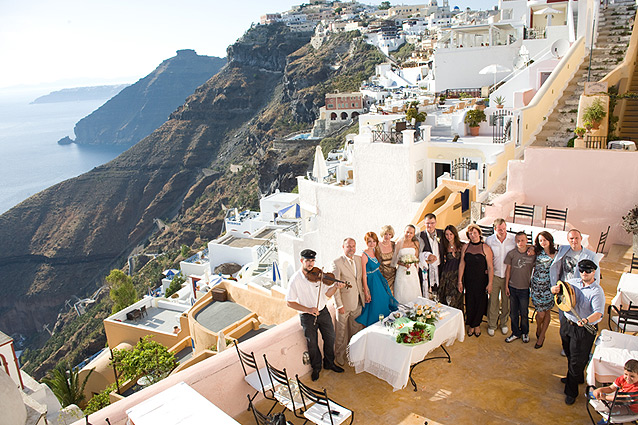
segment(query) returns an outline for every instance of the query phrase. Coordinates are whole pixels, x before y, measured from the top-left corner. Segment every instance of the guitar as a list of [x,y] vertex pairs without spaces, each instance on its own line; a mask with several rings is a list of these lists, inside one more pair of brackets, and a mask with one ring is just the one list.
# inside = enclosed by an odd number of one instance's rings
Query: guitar
[[[559,309],[566,312],[569,312],[575,316],[579,321],[583,320],[575,311],[573,308],[575,304],[576,300],[575,293],[573,288],[570,284],[566,282],[558,281],[557,283],[560,289],[559,293],[555,294],[555,301]],[[583,327],[589,332],[593,335],[597,335],[597,330],[595,326],[590,324],[584,324]]]

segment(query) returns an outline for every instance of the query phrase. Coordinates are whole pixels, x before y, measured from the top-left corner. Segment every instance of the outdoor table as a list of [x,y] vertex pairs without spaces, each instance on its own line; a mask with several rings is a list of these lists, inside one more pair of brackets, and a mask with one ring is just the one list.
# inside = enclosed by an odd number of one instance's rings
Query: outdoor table
[[[395,391],[405,388],[409,380],[417,391],[416,383],[412,377],[412,369],[424,361],[438,358],[447,359],[451,363],[451,357],[442,345],[451,346],[455,340],[464,341],[465,333],[463,315],[460,310],[441,304],[441,317],[435,324],[436,329],[432,340],[419,345],[409,346],[397,343],[395,335],[380,322],[376,322],[353,336],[349,344],[348,350],[349,364],[355,368],[355,373],[367,372],[389,383]],[[426,358],[427,354],[439,347],[443,349],[445,356],[432,357]],[[436,305],[433,301],[419,297],[413,303],[422,305]]]
[[610,303],[620,309],[621,305],[626,309],[630,303],[633,305],[638,305],[638,274],[623,273],[619,281],[617,288],[617,293]]
[[239,423],[184,382],[181,382],[155,395],[126,411],[129,420],[136,425],[198,425],[210,423],[221,425],[237,424]]
[[638,338],[632,335],[615,332],[604,329],[597,340],[595,349],[586,371],[587,376],[586,381],[588,385],[596,385],[596,381],[600,383],[612,383],[618,377],[623,375],[624,365],[628,359],[638,359]]
[[[546,231],[551,234],[554,239],[554,243],[558,245],[568,245],[568,231],[558,230],[556,229],[533,226],[516,223],[506,222],[507,230],[515,232],[523,231],[529,235],[531,234],[534,241],[538,234],[542,231]],[[582,234],[582,246],[587,247],[589,243],[589,235],[585,234]]]

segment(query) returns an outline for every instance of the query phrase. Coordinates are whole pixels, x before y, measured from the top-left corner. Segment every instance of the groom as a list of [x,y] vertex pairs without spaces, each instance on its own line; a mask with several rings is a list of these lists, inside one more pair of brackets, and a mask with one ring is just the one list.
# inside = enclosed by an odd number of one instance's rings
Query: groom
[[422,284],[422,292],[425,298],[435,298],[438,294],[438,289],[439,279],[438,270],[443,249],[441,243],[444,237],[444,231],[440,229],[436,229],[437,220],[434,214],[430,213],[425,216],[424,222],[425,226],[425,230],[419,234],[420,244],[422,251],[419,257],[420,263],[424,273]]

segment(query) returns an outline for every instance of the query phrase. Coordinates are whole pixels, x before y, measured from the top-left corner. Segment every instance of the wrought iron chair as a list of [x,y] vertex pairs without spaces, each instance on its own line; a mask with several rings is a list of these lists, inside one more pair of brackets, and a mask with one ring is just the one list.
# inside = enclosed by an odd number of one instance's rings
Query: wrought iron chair
[[[256,390],[255,394],[250,399],[251,401],[261,392],[267,400],[275,400],[274,396],[268,396],[266,392],[268,391],[272,391],[272,386],[269,379],[267,370],[265,367],[260,369],[256,362],[254,352],[247,353],[239,349],[237,341],[235,339],[234,344],[237,351],[241,366],[245,376],[244,378],[247,383]],[[248,369],[254,370],[250,374]],[[273,407],[277,404],[275,403]]]
[[354,417],[354,412],[336,403],[328,397],[325,388],[321,391],[313,389],[304,384],[299,380],[299,376],[295,375],[300,392],[303,405],[303,410],[306,421],[310,421],[315,424],[322,425],[340,425],[350,418],[349,424],[352,424]]
[[[638,420],[638,413],[631,411],[630,406],[638,403],[638,392],[627,392],[617,391],[612,401],[602,400],[590,399],[586,406],[590,418],[593,424],[599,423],[595,421],[590,410],[590,406],[610,424],[621,423],[636,423]],[[587,395],[596,388],[592,386],[587,386],[586,393]]]
[[[608,308],[608,321],[609,329],[612,330],[616,329],[617,332],[625,333],[627,332],[634,333],[638,332],[638,306],[634,305],[630,302],[628,308],[623,308],[623,306],[617,307],[611,304]],[[615,312],[615,315],[611,314]]]
[[[249,405],[249,410],[251,410],[255,419],[256,425],[268,425],[272,424],[273,419],[271,415],[266,415],[256,409],[249,394],[247,394],[248,401]],[[290,421],[285,420],[285,414],[282,412],[277,415],[284,415],[283,418],[286,424],[291,425]]]
[[530,218],[530,225],[533,226],[534,215],[535,205],[530,206],[524,205],[519,205],[515,203],[514,206],[513,223],[517,222],[515,221],[517,216],[522,217],[526,217]]
[[477,225],[481,230],[484,238],[492,235],[495,233],[494,228],[493,226],[489,226],[477,224]]
[[638,256],[637,258],[635,254],[632,254],[632,259],[631,261],[629,273],[632,273],[634,269],[638,270]]
[[606,243],[607,238],[610,230],[610,226],[608,226],[608,228],[606,232],[601,232],[600,238],[597,246],[596,253],[603,253]]
[[292,412],[297,417],[304,420],[304,417],[297,414],[297,410],[301,409],[302,405],[300,397],[296,388],[292,388],[285,368],[280,370],[272,366],[268,361],[264,353],[264,359],[270,380],[273,394],[277,402]]
[[566,223],[568,208],[563,209],[556,209],[550,208],[546,205],[545,220],[544,227],[547,227],[547,220],[550,219],[564,222],[563,223],[563,232],[566,227]]

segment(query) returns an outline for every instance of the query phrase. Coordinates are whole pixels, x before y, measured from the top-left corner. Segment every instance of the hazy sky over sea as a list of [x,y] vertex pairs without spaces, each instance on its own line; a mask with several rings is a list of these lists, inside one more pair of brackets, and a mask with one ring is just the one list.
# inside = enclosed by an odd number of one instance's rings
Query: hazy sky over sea
[[[303,1],[277,0],[254,0],[232,1],[206,0],[111,0],[107,1],[89,0],[26,0],[20,1],[0,0],[0,56],[3,64],[0,68],[0,89],[14,86],[46,84],[57,87],[69,87],[107,83],[134,82],[151,72],[161,61],[175,55],[175,51],[181,49],[195,49],[199,54],[225,57],[227,46],[231,44],[265,13],[284,11]],[[450,6],[469,7],[473,9],[490,9],[498,4],[498,0],[450,0]],[[416,1],[407,0],[390,4],[423,4],[426,0]],[[380,4],[380,1],[362,1],[369,4]]]

